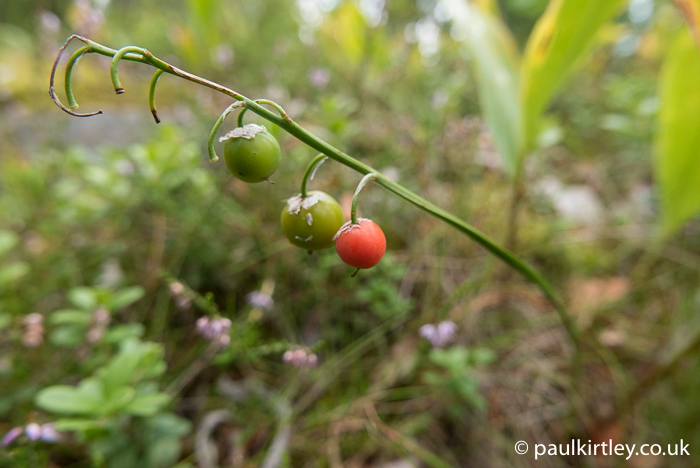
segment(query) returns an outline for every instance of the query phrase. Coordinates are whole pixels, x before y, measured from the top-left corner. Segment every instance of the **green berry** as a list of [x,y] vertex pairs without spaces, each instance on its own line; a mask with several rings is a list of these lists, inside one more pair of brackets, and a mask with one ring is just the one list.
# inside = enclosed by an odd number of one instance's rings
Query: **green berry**
[[245,182],[252,183],[258,183],[268,179],[275,173],[281,162],[281,154],[278,142],[267,130],[264,126],[253,124],[249,124],[235,129],[220,139],[224,144],[224,160],[230,172],[236,177]]
[[319,250],[328,248],[334,245],[334,237],[344,222],[343,212],[337,201],[329,195],[320,191],[311,191],[306,198],[298,195],[287,200],[287,204],[281,213],[281,221],[283,232],[293,245],[309,250]]

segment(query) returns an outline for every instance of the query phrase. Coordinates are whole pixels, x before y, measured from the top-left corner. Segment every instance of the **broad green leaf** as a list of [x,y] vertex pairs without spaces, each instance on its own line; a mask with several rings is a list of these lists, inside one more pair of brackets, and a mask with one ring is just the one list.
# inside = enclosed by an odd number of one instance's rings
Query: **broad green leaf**
[[0,256],[8,252],[16,246],[19,242],[19,237],[13,231],[2,230],[0,233]]
[[117,311],[137,301],[143,297],[145,291],[142,287],[138,286],[131,287],[125,288],[116,292],[110,304],[110,309],[113,311]]
[[666,231],[670,233],[700,211],[700,51],[688,31],[684,30],[675,42],[666,59],[661,72],[659,126],[656,145],[657,151],[655,166],[656,177],[660,188],[663,224]]
[[160,346],[154,343],[142,343],[137,340],[129,339],[122,343],[119,353],[104,367],[99,370],[96,375],[103,381],[107,389],[113,389],[139,380],[156,376],[162,374],[165,370],[166,366],[164,361],[162,360],[163,352]]
[[110,343],[120,343],[128,339],[139,338],[145,333],[145,327],[139,323],[130,323],[132,324],[118,325],[109,330],[105,335],[104,340]]
[[85,337],[85,328],[71,324],[58,327],[52,331],[49,337],[49,341],[56,346],[72,347],[82,342]]
[[148,446],[147,455],[150,467],[157,468],[170,468],[176,463],[181,451],[181,446],[178,438],[160,438]]
[[496,147],[500,155],[503,166],[511,176],[516,172],[519,146],[520,112],[518,101],[518,75],[519,59],[515,42],[504,24],[495,16],[482,10],[465,0],[442,0],[441,5],[452,15],[454,32],[467,47],[473,59],[481,106],[486,121],[493,135]]
[[62,385],[49,387],[42,390],[36,395],[36,404],[47,411],[64,414],[95,414],[99,412],[103,403],[101,384],[95,379],[89,378],[82,381],[78,387],[74,387]]
[[49,322],[53,325],[62,325],[66,324],[83,325],[88,325],[92,319],[92,315],[88,312],[78,309],[68,309],[64,310],[59,310],[54,312],[49,318]]
[[116,356],[110,360],[108,364],[97,373],[105,384],[106,388],[110,389],[119,387],[127,384],[131,382],[137,369],[143,358],[143,354],[140,349],[126,349],[122,348]]
[[447,349],[434,349],[429,353],[429,360],[435,364],[450,370],[451,373],[456,374],[461,374],[468,365],[469,354],[470,354],[469,350],[463,347],[458,346],[454,346]]
[[20,279],[24,276],[29,273],[30,269],[29,265],[24,262],[15,262],[0,268],[0,286],[13,282]]
[[161,410],[164,406],[170,402],[171,398],[170,396],[164,393],[157,393],[137,397],[123,409],[126,412],[138,416],[149,416],[154,414]]
[[158,360],[151,360],[148,366],[144,368],[142,376],[143,380],[144,379],[154,378],[164,374],[167,369],[167,364],[158,355]]
[[70,290],[68,294],[68,298],[71,303],[77,307],[84,309],[89,310],[93,308],[97,305],[97,301],[95,292],[91,288],[85,287],[77,287]]
[[151,431],[159,436],[170,437],[178,437],[183,436],[189,433],[191,429],[191,425],[190,421],[171,413],[162,413],[164,414],[157,415],[148,419],[146,423]]
[[493,363],[496,359],[496,355],[493,350],[485,348],[478,348],[471,351],[471,360],[475,365],[488,364]]
[[617,12],[624,0],[551,0],[545,12],[538,21],[526,45],[521,67],[520,100],[522,108],[522,143],[525,145],[521,154],[530,150],[538,131],[538,119],[545,110],[551,99],[575,64],[590,47],[600,27]]
[[133,387],[127,386],[122,386],[110,391],[105,403],[101,408],[102,414],[109,414],[120,411],[134,399],[136,393]]
[[97,429],[102,427],[102,422],[98,420],[94,419],[63,418],[65,419],[60,419],[55,422],[55,426],[56,430],[61,431],[84,431],[92,429]]

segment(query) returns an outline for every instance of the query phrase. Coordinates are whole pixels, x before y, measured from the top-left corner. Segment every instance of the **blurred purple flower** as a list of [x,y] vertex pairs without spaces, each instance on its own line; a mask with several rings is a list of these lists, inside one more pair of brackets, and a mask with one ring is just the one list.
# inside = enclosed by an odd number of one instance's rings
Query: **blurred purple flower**
[[6,447],[13,443],[23,432],[25,430],[21,427],[15,427],[6,433],[0,442],[1,447]]
[[45,442],[52,443],[60,441],[60,434],[56,431],[54,423],[48,423],[41,426],[41,440]]
[[330,71],[325,68],[318,67],[311,70],[308,75],[308,79],[313,87],[320,88],[326,86],[330,80]]
[[22,340],[23,345],[28,348],[35,348],[39,346],[43,343],[43,330],[39,331],[40,332],[29,331],[23,335]]
[[436,326],[432,324],[423,325],[419,330],[419,334],[428,340],[434,348],[441,348],[453,341],[457,326],[454,322],[448,321],[443,321]]
[[40,325],[43,323],[43,317],[41,314],[37,313],[30,313],[24,317],[24,323],[29,327]]
[[201,334],[204,334],[208,328],[209,320],[208,316],[204,316],[199,318],[196,322],[196,327],[197,331]]
[[98,9],[93,8],[89,0],[75,0],[74,2],[72,27],[81,34],[87,36],[95,36],[104,22],[104,13]]
[[176,299],[176,305],[179,309],[184,310],[188,309],[192,303],[192,299],[188,297],[182,296],[181,296]]
[[230,338],[229,334],[232,323],[230,319],[221,317],[209,319],[206,315],[198,319],[196,323],[196,331],[205,338],[214,341],[218,341],[221,346],[228,346],[230,343]]
[[99,325],[106,325],[110,323],[111,317],[109,311],[104,308],[99,308],[93,312],[93,322]]
[[218,341],[220,345],[224,347],[229,345],[231,340],[229,335],[228,336],[227,334],[219,336]]
[[86,333],[86,338],[89,343],[94,343],[100,340],[103,336],[105,331],[103,327],[98,326],[89,330],[87,334]]
[[170,287],[171,296],[176,297],[180,295],[185,292],[185,286],[180,282],[175,282],[171,283],[169,287]]
[[263,293],[259,291],[254,291],[245,296],[250,305],[256,308],[260,308],[270,310],[274,306],[274,302],[271,296],[267,294]]
[[317,356],[313,353],[302,348],[298,348],[300,349],[286,351],[283,355],[283,361],[287,364],[291,365],[295,367],[313,367],[317,365],[318,361]]
[[31,423],[26,426],[24,430],[26,435],[31,441],[35,441],[40,439],[42,434],[42,429],[40,425],[36,423]]
[[61,27],[61,21],[57,15],[52,12],[44,10],[40,13],[40,17],[41,29],[46,32],[51,33],[55,33],[59,31]]
[[218,63],[220,67],[224,68],[232,64],[234,57],[234,52],[230,45],[226,44],[219,44],[214,50],[214,60]]

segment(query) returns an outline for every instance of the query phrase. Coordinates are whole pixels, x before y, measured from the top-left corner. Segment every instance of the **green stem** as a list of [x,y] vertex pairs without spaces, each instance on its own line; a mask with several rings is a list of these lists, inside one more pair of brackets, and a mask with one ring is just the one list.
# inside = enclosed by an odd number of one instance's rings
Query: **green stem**
[[[286,113],[282,107],[278,104],[273,101],[265,99],[258,99],[253,102],[260,104],[264,104],[269,105],[277,110],[281,116],[286,116]],[[247,107],[244,107],[241,111],[238,116],[238,120],[237,121],[238,127],[243,127],[243,119],[245,114],[247,110]]]
[[357,206],[359,198],[359,195],[361,191],[369,181],[377,179],[377,174],[373,172],[364,176],[359,183],[355,191],[352,199],[351,210],[351,224],[358,224],[357,213]]
[[511,187],[511,197],[508,218],[506,243],[505,246],[511,250],[517,250],[518,232],[518,220],[522,199],[524,195],[524,191],[521,178],[519,177],[513,179]]
[[80,58],[85,54],[90,52],[90,46],[84,46],[76,51],[70,58],[66,66],[65,75],[65,82],[64,84],[68,102],[68,107],[71,109],[77,109],[79,106],[76,101],[73,94],[71,86],[72,74],[74,68]]
[[155,94],[158,82],[161,76],[164,72],[158,68],[154,74],[151,81],[149,89],[149,107],[153,116],[157,125],[161,121],[158,115],[155,103]]
[[116,94],[124,94],[124,89],[119,79],[118,74],[118,64],[124,56],[128,53],[138,53],[145,54],[145,49],[138,47],[132,46],[128,46],[120,49],[114,54],[110,67],[111,78]]
[[208,148],[209,161],[212,163],[217,161],[219,158],[215,151],[214,147],[215,137],[218,130],[227,116],[235,109],[243,105],[243,101],[237,101],[229,106],[221,115],[218,119],[211,131],[208,140],[207,148]]
[[328,158],[325,154],[319,154],[310,162],[306,169],[302,179],[301,188],[301,194],[303,198],[307,198],[307,181],[312,180],[318,167]]
[[[222,93],[244,103],[245,107],[261,117],[278,126],[305,144],[334,160],[364,175],[375,172],[377,184],[395,195],[434,217],[448,224],[475,241],[536,285],[555,307],[575,349],[574,365],[578,368],[579,356],[578,334],[572,321],[550,285],[544,278],[527,264],[512,253],[499,245],[469,224],[391,180],[370,166],[349,156],[306,130],[294,121],[278,106],[266,100],[254,101],[224,86],[180,69],[157,58],[148,51],[137,47],[126,47],[117,51],[80,36],[71,36],[60,50],[52,70],[50,93],[54,101],[63,110],[71,115],[84,116],[75,113],[61,104],[53,90],[53,77],[60,55],[71,40],[75,38],[87,44],[92,52],[114,58],[112,64],[112,77],[115,82],[117,57],[132,61],[147,63],[167,73],[209,88]],[[280,112],[280,116],[265,108],[261,104],[271,105]]]

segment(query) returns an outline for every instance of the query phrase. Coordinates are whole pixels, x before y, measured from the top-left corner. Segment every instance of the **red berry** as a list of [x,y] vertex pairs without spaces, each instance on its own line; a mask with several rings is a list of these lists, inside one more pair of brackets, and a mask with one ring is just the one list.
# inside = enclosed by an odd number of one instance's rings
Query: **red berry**
[[346,223],[342,226],[336,235],[336,250],[341,259],[348,265],[361,269],[367,269],[373,267],[380,261],[384,254],[386,249],[386,239],[383,232],[379,226],[369,219],[359,218],[359,224]]

